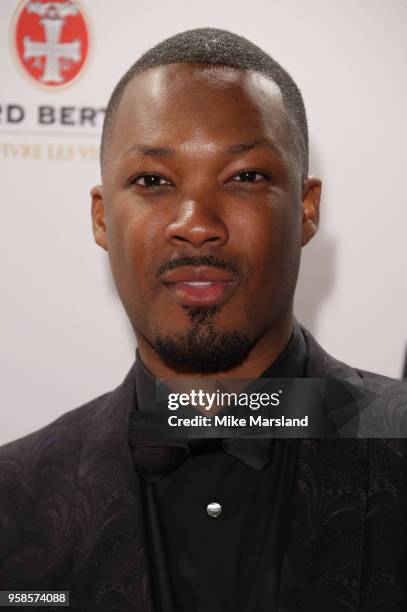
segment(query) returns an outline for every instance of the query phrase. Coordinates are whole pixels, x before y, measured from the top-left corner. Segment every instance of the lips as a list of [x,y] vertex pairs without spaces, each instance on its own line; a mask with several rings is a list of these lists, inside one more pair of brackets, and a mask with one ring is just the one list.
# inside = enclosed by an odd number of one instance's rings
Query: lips
[[186,306],[208,306],[223,304],[236,287],[238,283],[238,279],[227,270],[205,266],[185,266],[168,271],[159,278],[164,286],[175,301],[181,305]]

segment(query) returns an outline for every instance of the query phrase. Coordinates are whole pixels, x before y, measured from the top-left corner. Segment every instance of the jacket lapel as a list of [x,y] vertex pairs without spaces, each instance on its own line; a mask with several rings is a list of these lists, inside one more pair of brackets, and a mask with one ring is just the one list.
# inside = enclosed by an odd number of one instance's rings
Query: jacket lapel
[[[321,610],[357,610],[359,602],[364,544],[364,532],[367,509],[368,476],[367,453],[367,441],[350,439],[302,439],[298,446],[298,458],[294,486],[290,527],[282,573],[279,612],[293,612]],[[359,378],[356,371],[332,358],[321,348],[307,331],[303,329],[308,351],[307,377]]]
[[128,426],[129,412],[136,400],[133,369],[121,385],[93,408],[79,463],[75,527],[76,540],[74,544],[74,598],[73,605],[82,611],[114,610],[148,612],[153,611],[145,529],[143,516],[141,482],[134,469],[128,443]]

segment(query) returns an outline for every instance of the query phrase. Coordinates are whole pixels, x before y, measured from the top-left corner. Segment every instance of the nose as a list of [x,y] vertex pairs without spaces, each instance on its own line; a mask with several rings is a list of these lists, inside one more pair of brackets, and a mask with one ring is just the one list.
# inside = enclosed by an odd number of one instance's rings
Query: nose
[[183,201],[177,212],[176,218],[167,226],[165,234],[167,240],[174,246],[178,247],[187,244],[197,249],[201,248],[207,244],[212,244],[215,246],[220,246],[226,243],[230,237],[226,226],[215,207],[215,205],[208,205],[203,202],[194,200]]

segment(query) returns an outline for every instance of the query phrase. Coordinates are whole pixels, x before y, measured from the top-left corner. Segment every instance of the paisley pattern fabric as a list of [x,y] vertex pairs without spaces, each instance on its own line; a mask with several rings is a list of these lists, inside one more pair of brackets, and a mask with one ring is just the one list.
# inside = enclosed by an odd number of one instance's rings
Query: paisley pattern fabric
[[[128,414],[136,401],[134,368],[116,390],[66,414],[44,428],[0,448],[0,590],[21,589],[70,590],[71,608],[80,612],[153,612],[140,480],[134,468],[128,442]],[[271,612],[407,612],[407,439],[372,439],[303,439],[298,446],[298,460],[284,567],[282,572],[280,602]],[[407,412],[407,385],[353,369],[327,355],[307,331],[303,329],[308,349],[307,376],[347,378],[358,384],[370,384],[378,398],[374,409],[378,422],[388,422],[389,431],[396,431],[398,422]]]

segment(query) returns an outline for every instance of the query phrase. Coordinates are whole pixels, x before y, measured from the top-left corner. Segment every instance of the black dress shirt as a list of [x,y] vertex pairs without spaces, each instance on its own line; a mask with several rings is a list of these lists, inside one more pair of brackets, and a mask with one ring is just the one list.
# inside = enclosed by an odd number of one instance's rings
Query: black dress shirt
[[[296,440],[288,439],[263,440],[257,439],[246,440],[240,456],[235,452],[233,456],[212,444],[192,444],[189,457],[171,472],[154,483],[144,483],[143,493],[155,607],[158,612],[270,612],[276,609],[296,460]],[[261,375],[265,378],[298,378],[304,375],[307,356],[305,342],[299,326],[295,323],[292,336],[287,346],[274,363]],[[154,406],[155,380],[137,355],[135,368],[138,408]],[[271,461],[263,470],[255,469],[246,464],[247,454],[258,449],[260,444],[268,444]],[[207,505],[214,502],[221,505],[221,514],[216,517],[208,515]]]

